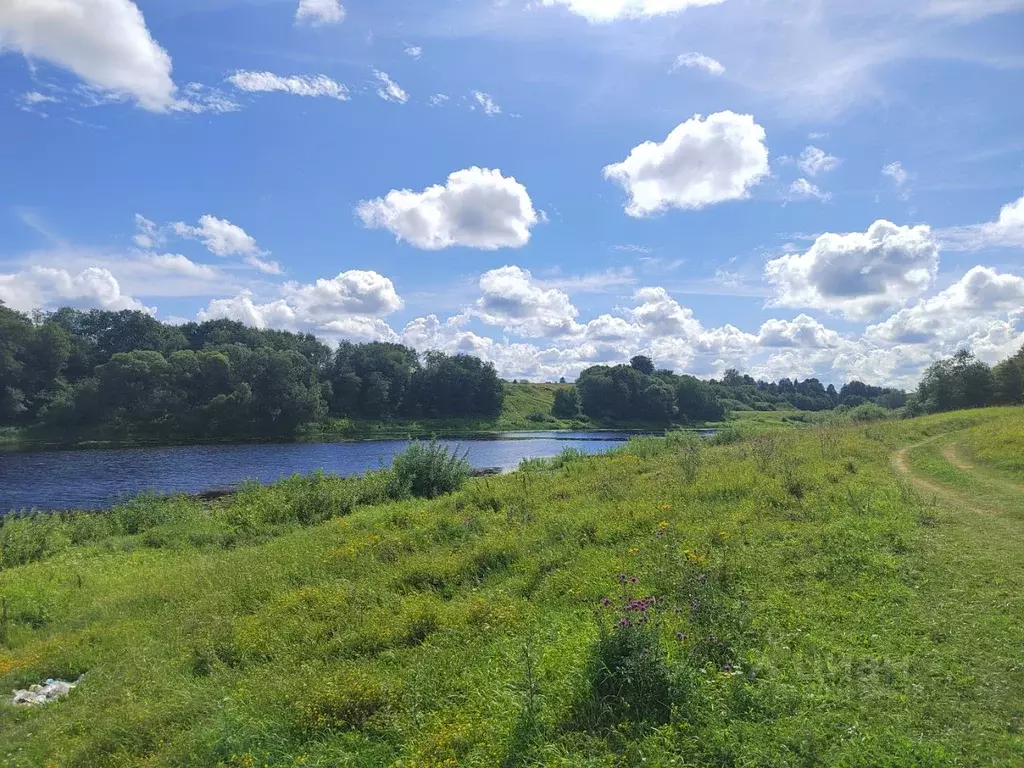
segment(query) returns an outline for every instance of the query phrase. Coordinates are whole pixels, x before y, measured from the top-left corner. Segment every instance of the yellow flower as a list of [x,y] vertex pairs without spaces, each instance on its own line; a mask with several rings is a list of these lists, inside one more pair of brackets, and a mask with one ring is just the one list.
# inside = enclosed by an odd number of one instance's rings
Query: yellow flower
[[669,504],[665,504],[663,507],[663,511],[667,511],[671,509],[671,505]]

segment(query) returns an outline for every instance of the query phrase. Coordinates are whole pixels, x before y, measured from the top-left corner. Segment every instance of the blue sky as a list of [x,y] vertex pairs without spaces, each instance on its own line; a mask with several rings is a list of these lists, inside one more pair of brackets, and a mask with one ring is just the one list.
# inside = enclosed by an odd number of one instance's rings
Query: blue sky
[[646,352],[664,366],[709,377],[732,367],[770,378],[793,376],[912,385],[930,361],[966,346],[991,363],[1016,351],[1024,341],[1024,0],[864,0],[855,4],[799,0],[452,0],[433,3],[350,0],[67,0],[60,8],[42,0],[15,0],[0,9],[0,300],[22,311],[70,306],[144,309],[167,321],[228,317],[259,326],[311,331],[330,341],[382,339],[486,357],[508,377],[548,380]]

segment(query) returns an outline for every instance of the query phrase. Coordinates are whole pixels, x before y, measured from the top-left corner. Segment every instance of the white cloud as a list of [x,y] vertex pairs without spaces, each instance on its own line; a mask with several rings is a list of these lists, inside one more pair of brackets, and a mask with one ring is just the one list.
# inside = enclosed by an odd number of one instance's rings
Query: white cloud
[[397,334],[380,318],[403,308],[403,302],[396,292],[391,280],[373,271],[353,270],[341,273],[335,278],[318,280],[313,284],[286,283],[281,289],[281,297],[264,303],[257,302],[252,292],[245,289],[233,298],[214,299],[197,316],[199,320],[223,318],[235,320],[257,328],[278,328],[295,331],[310,331],[333,340],[345,338],[357,341],[384,340],[397,341]]
[[55,309],[61,306],[95,307],[108,310],[139,310],[154,314],[156,310],[146,307],[139,301],[122,293],[121,287],[114,275],[106,269],[95,267],[88,268],[74,275],[64,269],[36,266],[20,272],[11,274],[0,274],[0,300],[15,310],[28,311],[35,309]]
[[634,300],[642,303],[629,311],[633,321],[640,325],[649,336],[656,337],[683,337],[689,339],[698,338],[703,328],[690,308],[681,306],[663,287],[649,287],[639,289],[634,295]]
[[1024,309],[1024,278],[1015,275],[999,273],[991,268],[976,266],[966,273],[958,282],[934,296],[920,301],[916,305],[901,310],[881,323],[868,327],[864,336],[874,341],[904,344],[926,344],[936,342],[954,344],[988,327],[997,316]]
[[403,240],[421,249],[438,250],[454,246],[493,250],[504,247],[522,247],[529,241],[531,228],[538,222],[539,218],[525,187],[514,178],[502,176],[501,171],[473,167],[450,174],[444,186],[434,185],[419,193],[407,189],[390,191],[385,197],[359,203],[355,212],[368,228],[384,228],[392,232],[399,241]]
[[37,113],[45,116],[45,113],[38,111],[41,105],[49,103],[60,103],[60,99],[35,91],[23,93],[19,99],[22,111]]
[[344,101],[349,99],[349,92],[346,86],[336,82],[325,75],[305,76],[300,75],[282,76],[269,72],[246,71],[239,70],[227,78],[238,90],[249,92],[283,92],[298,96],[313,97],[326,97]]
[[835,169],[839,164],[839,159],[814,146],[808,146],[802,152],[797,161],[798,167],[808,175],[812,177],[824,172],[828,172]]
[[198,227],[188,225],[183,222],[178,222],[173,225],[174,232],[182,237],[201,240],[207,249],[212,253],[222,257],[236,254],[259,255],[263,253],[259,248],[255,240],[240,227],[226,220],[207,214],[200,218]]
[[805,314],[801,314],[791,321],[775,319],[769,320],[762,325],[757,340],[760,346],[773,348],[830,349],[839,346],[841,338],[838,333],[827,328],[818,321]]
[[418,46],[407,46],[405,49],[405,54],[410,57],[417,60],[421,58],[423,53],[422,47]]
[[473,96],[477,103],[483,110],[487,116],[493,116],[501,114],[502,110],[500,106],[494,102],[490,95],[479,91],[474,91]]
[[209,87],[202,84],[193,82],[186,85],[184,89],[184,98],[176,100],[172,108],[174,111],[198,114],[203,113],[213,113],[222,114],[241,110],[241,105],[231,99],[218,89]]
[[814,198],[824,202],[831,199],[831,195],[821,190],[818,186],[803,178],[794,181],[790,186],[789,191],[792,199],[807,199]]
[[398,296],[391,280],[373,271],[350,270],[342,273],[331,279],[319,279],[313,284],[286,283],[282,290],[284,297],[290,305],[296,308],[297,314],[308,322],[319,324],[351,315],[382,316],[394,313],[404,306],[402,299]]
[[146,249],[157,247],[161,245],[165,242],[165,237],[154,222],[137,213],[135,214],[136,230],[133,240],[138,247]]
[[710,74],[718,76],[724,74],[725,68],[719,61],[698,52],[689,52],[678,56],[671,70],[673,72],[683,68],[689,68],[702,69]]
[[434,107],[441,106],[451,98],[447,95],[442,93],[438,93],[430,97],[429,102],[430,106]]
[[4,0],[0,5],[0,51],[11,48],[29,58],[40,58],[73,72],[92,87],[106,93],[132,98],[142,107],[150,111],[165,112],[174,109],[176,88],[171,76],[171,57],[154,40],[138,7],[129,0]]
[[345,10],[338,0],[300,0],[296,13],[295,20],[297,24],[307,24],[315,26],[341,23],[345,17]]
[[902,165],[901,161],[895,161],[884,166],[881,171],[882,175],[890,178],[897,188],[901,188],[906,184],[909,179],[909,175]]
[[766,263],[766,276],[777,292],[777,296],[769,302],[769,306],[804,307],[840,313],[851,319],[865,319],[898,307],[922,293],[931,285],[938,268],[938,248],[928,226],[904,227],[880,219],[864,233],[824,234],[818,237],[810,249],[804,253],[791,253]]
[[140,255],[140,259],[160,271],[187,277],[209,280],[215,279],[218,275],[217,270],[212,266],[195,263],[183,255],[177,254],[168,254],[146,253]]
[[258,256],[252,255],[248,255],[244,257],[244,262],[258,271],[264,274],[271,275],[280,275],[284,273],[283,267],[276,261],[263,259]]
[[268,328],[297,329],[297,319],[294,311],[283,299],[263,304],[256,303],[252,293],[247,290],[232,298],[212,300],[207,307],[197,313],[197,318],[200,322],[217,319],[230,319],[260,329]]
[[988,247],[1024,247],[1024,195],[1017,200],[1003,206],[996,221],[963,227],[958,227],[941,230],[938,234],[943,246],[953,250],[965,250],[970,251]]
[[565,5],[571,12],[583,17],[592,23],[604,23],[627,18],[641,18],[676,13],[691,7],[717,5],[725,0],[543,0],[544,6]]
[[712,204],[749,197],[749,191],[769,173],[768,153],[765,130],[750,116],[727,111],[711,115],[705,120],[699,115],[677,126],[662,143],[648,141],[634,148],[623,162],[607,166],[604,170],[605,177],[622,185],[631,197],[625,212],[634,217],[650,216],[670,208],[697,209]]
[[485,322],[491,325],[497,325],[526,337],[557,337],[577,333],[582,329],[575,321],[578,311],[565,292],[552,288],[545,288],[535,281],[529,271],[516,266],[506,266],[483,273],[479,283],[483,294],[474,307],[475,313]]
[[374,70],[375,76],[381,85],[377,91],[377,95],[383,100],[401,104],[405,104],[408,100],[408,94],[396,83],[391,78],[387,73],[379,70]]

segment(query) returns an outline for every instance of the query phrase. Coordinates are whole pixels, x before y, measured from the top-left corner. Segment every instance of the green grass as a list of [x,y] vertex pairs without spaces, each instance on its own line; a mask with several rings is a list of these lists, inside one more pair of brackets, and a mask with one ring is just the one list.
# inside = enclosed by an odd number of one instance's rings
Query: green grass
[[[145,498],[104,518],[67,515],[5,525],[0,546],[18,553],[0,573],[7,618],[0,629],[0,690],[51,678],[85,676],[68,700],[32,711],[0,706],[0,762],[12,766],[821,766],[1019,765],[1024,761],[1024,601],[1024,523],[1010,516],[979,516],[919,493],[890,467],[891,452],[935,435],[984,435],[1024,424],[1024,411],[997,409],[908,421],[792,427],[762,425],[721,445],[696,444],[686,436],[634,440],[608,457],[563,456],[503,477],[471,480],[460,491],[434,500],[386,501],[386,482],[297,478],[213,504]],[[943,470],[915,451],[913,467],[939,483]]]

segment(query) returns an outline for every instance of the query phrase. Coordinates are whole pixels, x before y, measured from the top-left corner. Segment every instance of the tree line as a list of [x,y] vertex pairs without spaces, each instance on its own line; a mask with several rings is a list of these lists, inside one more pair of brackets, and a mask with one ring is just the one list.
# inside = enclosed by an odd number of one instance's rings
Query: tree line
[[831,384],[826,387],[817,379],[812,378],[802,381],[785,378],[777,382],[758,381],[733,369],[727,370],[722,379],[704,381],[688,375],[678,375],[668,370],[657,370],[649,357],[637,356],[627,365],[590,367],[581,373],[574,387],[556,393],[553,415],[565,419],[584,417],[599,421],[640,421],[657,424],[694,424],[721,420],[727,411],[750,410],[768,411],[788,409],[822,411],[873,403],[889,409],[902,408],[906,402],[906,394],[902,390],[872,386],[856,381],[845,384],[839,391]]
[[909,399],[907,406],[907,415],[916,415],[982,407],[993,405],[1024,405],[1024,347],[1013,356],[991,367],[966,350],[961,350],[952,356],[936,362],[927,370],[917,390]]
[[379,420],[401,417],[495,417],[501,412],[504,388],[493,365],[471,356],[450,356],[434,352],[421,356],[408,347],[388,343],[342,344],[336,351],[312,335],[254,329],[228,319],[169,326],[142,312],[63,309],[30,317],[0,305],[0,425],[37,427],[69,436],[84,434],[141,434],[158,437],[288,436],[304,425],[333,416]]

